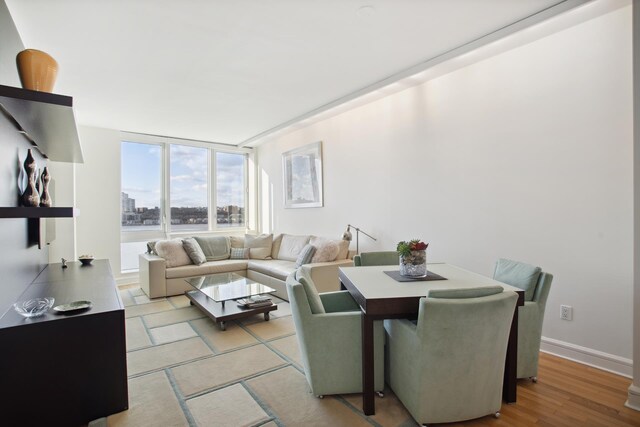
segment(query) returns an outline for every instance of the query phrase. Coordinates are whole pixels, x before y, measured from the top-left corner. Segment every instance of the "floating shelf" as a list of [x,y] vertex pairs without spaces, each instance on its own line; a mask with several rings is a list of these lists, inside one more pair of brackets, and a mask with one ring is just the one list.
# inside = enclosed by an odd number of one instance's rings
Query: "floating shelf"
[[69,218],[79,216],[79,210],[72,207],[0,207],[0,218],[26,218],[28,222],[28,243],[31,245],[38,245],[39,248],[42,248],[44,244],[41,231],[41,218]]
[[79,210],[72,207],[0,207],[0,218],[56,218],[73,217],[78,216]]
[[54,161],[82,163],[83,158],[73,107],[73,98],[67,96],[0,85],[0,113],[4,114],[13,124],[16,128],[45,157]]

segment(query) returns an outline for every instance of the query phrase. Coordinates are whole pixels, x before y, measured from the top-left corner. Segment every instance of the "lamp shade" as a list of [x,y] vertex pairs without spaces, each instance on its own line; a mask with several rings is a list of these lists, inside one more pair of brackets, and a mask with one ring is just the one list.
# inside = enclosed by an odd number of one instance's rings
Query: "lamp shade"
[[351,232],[350,231],[350,226],[348,226],[344,233],[342,235],[342,239],[348,241],[352,241],[352,237],[353,237]]

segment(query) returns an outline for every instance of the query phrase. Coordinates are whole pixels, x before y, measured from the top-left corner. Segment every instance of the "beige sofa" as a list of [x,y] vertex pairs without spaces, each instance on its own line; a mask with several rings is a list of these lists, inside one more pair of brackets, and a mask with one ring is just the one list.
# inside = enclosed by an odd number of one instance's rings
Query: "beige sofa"
[[[139,255],[139,272],[141,288],[151,298],[179,295],[193,288],[184,280],[210,274],[233,272],[276,289],[275,295],[280,298],[288,300],[285,282],[287,276],[296,269],[295,257],[301,249],[302,242],[311,243],[330,240],[309,236],[297,236],[282,234],[274,237],[270,256],[266,259],[226,259],[214,261],[209,261],[199,265],[191,264],[167,268],[167,261],[158,255],[147,253]],[[338,267],[353,265],[352,257],[354,253],[348,250],[348,242],[340,243],[342,248],[338,258],[332,261],[310,263],[300,266],[311,277],[320,293],[339,290],[340,286],[338,275]],[[231,244],[235,247],[241,246],[242,239],[236,238]],[[287,241],[295,241],[295,245],[287,245]],[[281,247],[284,239],[286,247]]]

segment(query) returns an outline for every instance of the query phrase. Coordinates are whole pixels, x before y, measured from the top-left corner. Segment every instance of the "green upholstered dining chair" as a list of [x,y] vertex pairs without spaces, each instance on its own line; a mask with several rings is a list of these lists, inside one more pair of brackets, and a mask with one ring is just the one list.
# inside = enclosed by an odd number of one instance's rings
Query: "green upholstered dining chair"
[[506,291],[500,286],[478,288],[441,290],[431,290],[426,297],[420,299],[417,324],[405,319],[384,321],[387,338],[387,381],[391,388],[413,417],[420,424],[456,422],[493,414],[498,418],[501,405],[505,358],[512,319],[518,297],[515,292]]
[[539,352],[545,308],[553,278],[552,274],[541,271],[540,267],[536,267],[525,263],[500,258],[496,263],[494,274],[494,279],[525,290],[525,305],[518,308],[518,343],[517,378],[530,378],[535,382],[537,381]]
[[354,256],[353,260],[354,262],[354,266],[368,266],[391,265],[399,265],[399,254],[395,251],[380,251],[378,252],[367,252],[359,254]]
[[[286,285],[306,378],[313,394],[321,398],[325,395],[355,393],[361,393],[363,389],[362,378],[362,341],[361,310],[348,291],[341,291],[318,294],[313,283],[301,268],[287,277]],[[381,397],[384,386],[384,329],[381,321],[374,323],[374,346],[375,388]]]

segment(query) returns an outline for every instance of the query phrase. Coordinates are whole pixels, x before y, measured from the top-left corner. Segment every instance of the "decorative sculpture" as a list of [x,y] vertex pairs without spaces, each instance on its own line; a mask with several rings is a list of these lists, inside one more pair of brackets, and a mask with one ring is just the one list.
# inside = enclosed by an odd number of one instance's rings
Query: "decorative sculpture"
[[52,207],[52,200],[49,193],[49,184],[51,177],[46,166],[45,166],[41,175],[42,189],[40,200],[40,207]]
[[32,207],[38,207],[40,204],[40,196],[36,187],[36,163],[30,148],[24,162],[24,167],[28,180],[27,185],[21,196],[21,201],[23,206]]

